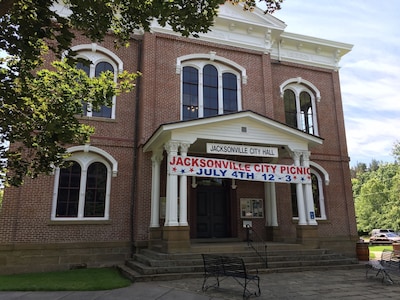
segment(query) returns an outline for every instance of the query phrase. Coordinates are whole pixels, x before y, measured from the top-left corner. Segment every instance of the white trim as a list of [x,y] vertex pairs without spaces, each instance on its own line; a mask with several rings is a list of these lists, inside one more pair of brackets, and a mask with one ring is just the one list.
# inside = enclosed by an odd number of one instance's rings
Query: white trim
[[324,175],[324,181],[325,185],[329,185],[330,181],[329,174],[322,166],[315,162],[311,161],[309,161],[310,166],[316,169]]
[[68,154],[69,153],[80,152],[92,152],[97,154],[105,158],[112,167],[112,176],[116,178],[118,171],[118,163],[114,157],[112,156],[107,152],[102,149],[86,144],[87,145],[74,146],[67,149]]
[[193,60],[206,60],[219,62],[230,66],[240,71],[241,73],[242,84],[247,84],[247,78],[246,69],[240,65],[233,61],[221,56],[216,55],[216,52],[212,51],[211,50],[208,54],[206,53],[198,53],[186,55],[177,58],[176,65],[176,72],[177,74],[181,74],[182,68],[182,63],[187,62]]
[[[57,202],[58,196],[58,189],[60,172],[60,168],[57,168],[55,173],[53,193],[51,220],[54,221],[66,221],[89,220],[87,221],[105,220],[109,220],[110,197],[111,185],[111,177],[116,176],[118,164],[112,156],[103,150],[89,145],[85,145],[81,146],[77,146],[67,149],[67,152],[73,154],[66,160],[77,162],[81,167],[81,179],[79,196],[78,217],[56,217]],[[84,217],[83,212],[84,214],[85,193],[87,178],[87,171],[91,164],[96,162],[99,162],[105,165],[107,172],[106,190],[104,214],[104,217]]]
[[217,69],[218,75],[218,97],[219,101],[218,106],[218,115],[224,114],[223,107],[223,74],[227,73],[231,73],[235,75],[237,79],[237,110],[242,111],[242,94],[241,85],[247,83],[246,69],[234,62],[223,57],[217,56],[215,52],[210,51],[210,54],[193,54],[182,56],[177,58],[176,73],[181,76],[180,83],[181,89],[180,104],[181,120],[183,120],[183,73],[182,71],[184,67],[192,67],[198,70],[198,118],[204,117],[203,90],[203,70],[206,65],[212,65]]
[[312,122],[313,134],[318,136],[319,134],[317,112],[315,99],[317,99],[317,102],[320,102],[321,97],[320,92],[315,86],[315,85],[308,81],[301,78],[300,76],[296,78],[292,78],[287,80],[280,85],[280,96],[284,101],[284,93],[286,90],[290,90],[294,92],[296,99],[296,110],[297,124],[297,128],[301,130],[305,130],[308,128],[301,128],[301,124],[300,103],[300,95],[302,92],[306,92],[310,95],[311,99],[312,111]]
[[295,83],[298,84],[302,85],[306,85],[310,88],[312,89],[315,94],[317,101],[320,102],[321,98],[320,92],[318,88],[312,83],[311,82],[300,77],[295,77],[297,78],[291,78],[287,80],[280,85],[280,97],[283,98],[284,92],[286,90],[287,86]]
[[[114,81],[117,82],[118,78],[118,73],[121,73],[123,70],[123,61],[114,53],[108,49],[99,45],[95,43],[89,44],[82,44],[71,47],[71,50],[77,52],[77,57],[83,57],[91,62],[90,66],[89,77],[95,77],[95,68],[98,63],[102,62],[106,62],[111,64],[114,69]],[[116,96],[113,96],[112,101],[111,114],[110,118],[105,119],[116,119]],[[88,117],[92,117],[92,113],[90,109],[84,114]],[[101,119],[104,117],[94,117]],[[62,55],[65,56],[65,53]]]
[[90,43],[92,44],[84,44],[78,45],[71,47],[71,50],[76,52],[87,51],[96,52],[100,52],[110,57],[117,65],[117,69],[120,74],[123,70],[123,61],[114,53],[108,49],[99,45],[95,43]]

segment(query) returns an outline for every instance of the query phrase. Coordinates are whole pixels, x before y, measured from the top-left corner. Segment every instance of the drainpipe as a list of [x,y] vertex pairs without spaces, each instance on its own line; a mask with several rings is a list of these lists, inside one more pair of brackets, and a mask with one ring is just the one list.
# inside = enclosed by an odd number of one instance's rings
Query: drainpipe
[[[136,252],[136,248],[134,244],[135,237],[134,236],[135,204],[136,198],[138,172],[137,168],[138,164],[138,149],[139,131],[140,101],[140,97],[141,77],[138,77],[136,82],[135,113],[134,133],[133,148],[133,154],[132,158],[133,164],[132,172],[131,195],[130,218],[130,256],[132,259]],[[137,71],[141,71],[142,63],[142,46],[143,44],[141,39],[135,39],[138,43]]]

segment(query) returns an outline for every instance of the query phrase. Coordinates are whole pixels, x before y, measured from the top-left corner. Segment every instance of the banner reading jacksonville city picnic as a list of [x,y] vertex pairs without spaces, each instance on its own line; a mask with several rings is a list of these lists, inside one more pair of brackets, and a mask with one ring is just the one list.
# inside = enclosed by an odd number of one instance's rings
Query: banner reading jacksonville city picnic
[[311,183],[311,175],[310,168],[308,167],[289,165],[282,165],[263,163],[253,163],[239,162],[222,159],[187,156],[174,155],[170,157],[168,163],[168,173],[175,175],[182,175],[202,177],[208,177],[225,178],[255,181],[269,182],[290,183]]

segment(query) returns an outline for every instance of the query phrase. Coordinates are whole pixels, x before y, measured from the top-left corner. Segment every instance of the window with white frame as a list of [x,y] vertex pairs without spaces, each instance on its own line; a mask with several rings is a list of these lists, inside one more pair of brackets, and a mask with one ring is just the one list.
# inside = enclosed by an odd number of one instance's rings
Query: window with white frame
[[181,101],[181,120],[188,120],[236,112],[242,110],[241,101],[241,85],[245,77],[245,70],[236,64],[226,59],[221,58],[219,59],[214,56],[212,60],[202,59],[193,59],[182,62],[181,77],[182,86],[181,87],[182,92]]
[[111,179],[113,172],[113,167],[109,160],[97,153],[88,151],[80,151],[73,153],[69,159],[70,164],[66,167],[57,169],[55,175],[55,182],[52,215],[52,220],[105,220],[109,219],[109,209],[110,195]]
[[316,100],[320,101],[319,91],[311,83],[300,78],[295,78],[297,79],[287,81],[281,85],[281,93],[284,102],[285,118],[286,124],[290,126],[301,130],[309,134],[318,135],[316,108]]
[[[82,58],[90,62],[90,64],[77,63],[77,68],[84,70],[89,77],[97,77],[103,72],[109,71],[114,74],[114,79],[116,82],[119,72],[123,71],[123,63],[113,52],[96,44],[86,44],[73,47],[72,50],[77,52],[77,57]],[[112,107],[105,106],[101,106],[99,110],[94,110],[88,103],[83,103],[83,114],[88,117],[94,117],[110,119],[115,119],[115,114],[116,98],[115,95],[112,99]]]

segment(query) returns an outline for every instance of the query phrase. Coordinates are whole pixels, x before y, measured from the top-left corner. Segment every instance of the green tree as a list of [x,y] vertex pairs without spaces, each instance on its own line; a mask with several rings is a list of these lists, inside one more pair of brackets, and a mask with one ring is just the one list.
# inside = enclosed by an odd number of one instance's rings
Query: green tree
[[400,141],[396,141],[398,142],[395,142],[393,146],[392,153],[396,161],[400,163]]
[[395,230],[400,230],[400,223],[398,218],[400,211],[399,195],[400,181],[400,166],[396,163],[389,163],[385,164],[380,164],[377,170],[368,171],[358,178],[356,182],[353,179],[353,190],[354,196],[358,230],[368,232],[375,228],[391,228]]
[[[136,29],[149,30],[151,22],[156,19],[163,26],[169,25],[175,31],[187,36],[209,31],[218,12],[218,6],[226,2],[222,0],[92,0],[66,0],[60,1],[71,11],[68,17],[62,16],[52,9],[60,0],[0,0],[0,49],[9,55],[0,60],[0,127],[0,180],[5,179],[7,184],[21,185],[25,176],[35,177],[43,173],[49,173],[53,167],[61,164],[66,155],[65,145],[87,141],[93,129],[77,121],[76,116],[82,113],[81,101],[93,102],[94,106],[104,105],[108,103],[109,96],[124,91],[130,91],[134,86],[133,82],[139,74],[122,73],[119,85],[114,85],[112,78],[106,75],[97,81],[85,78],[85,74],[74,71],[74,53],[70,49],[76,30],[94,42],[102,41],[108,31],[112,29],[116,38],[116,46],[127,46],[132,32]],[[36,71],[43,68],[43,57],[50,51],[59,58],[66,52],[66,62],[54,65],[53,71]],[[281,0],[263,0],[267,6],[266,13],[271,13],[280,7]],[[231,0],[232,5],[243,1],[245,10],[252,10],[256,4],[256,0]],[[10,141],[14,146],[11,151],[6,148],[4,141]]]

